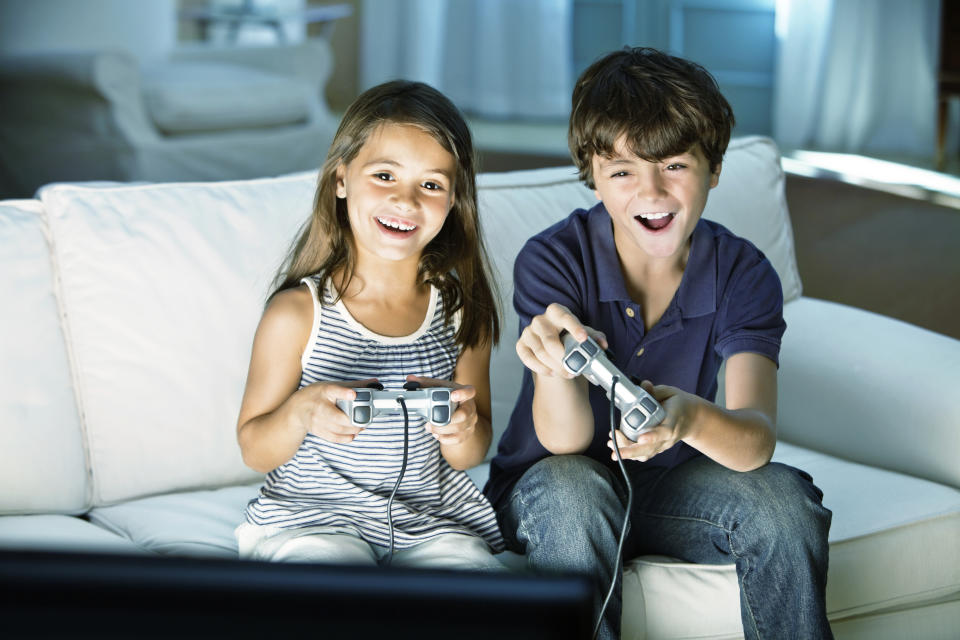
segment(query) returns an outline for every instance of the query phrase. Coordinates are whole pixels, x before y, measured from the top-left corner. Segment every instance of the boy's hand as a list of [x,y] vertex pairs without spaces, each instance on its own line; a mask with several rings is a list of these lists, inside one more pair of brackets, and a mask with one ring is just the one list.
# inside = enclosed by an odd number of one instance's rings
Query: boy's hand
[[447,387],[453,389],[450,396],[452,401],[459,404],[447,425],[439,425],[426,421],[425,430],[436,438],[442,445],[453,444],[458,444],[467,440],[473,435],[478,421],[478,414],[475,400],[476,390],[472,385],[463,385],[447,380],[442,380],[412,375],[408,375],[406,380],[417,382],[423,387]]
[[352,425],[349,416],[336,405],[337,400],[355,400],[356,392],[352,389],[366,387],[369,383],[376,382],[376,378],[363,380],[339,382],[317,382],[302,388],[295,394],[299,396],[298,414],[305,431],[330,442],[345,444],[351,442],[363,428]]
[[[665,385],[654,386],[650,381],[644,380],[640,386],[656,398],[666,412],[666,417],[658,426],[639,435],[636,442],[629,440],[618,428],[615,432],[618,447],[622,458],[645,461],[670,448],[687,436],[694,421],[694,415],[702,400],[696,396],[671,386]],[[616,459],[612,440],[608,440],[608,447],[612,449],[611,458]]]
[[562,366],[562,361],[565,351],[560,335],[564,330],[570,333],[581,342],[589,336],[593,337],[604,350],[608,347],[605,335],[601,332],[585,326],[565,307],[556,302],[548,306],[543,314],[535,316],[521,334],[516,346],[517,353],[524,365],[538,375],[553,377],[571,378],[575,377]]

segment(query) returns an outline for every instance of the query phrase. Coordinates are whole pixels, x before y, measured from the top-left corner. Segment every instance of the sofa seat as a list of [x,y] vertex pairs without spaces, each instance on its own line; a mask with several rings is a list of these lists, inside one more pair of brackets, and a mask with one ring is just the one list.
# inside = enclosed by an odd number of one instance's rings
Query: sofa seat
[[104,553],[141,554],[147,551],[127,537],[120,536],[79,517],[55,514],[41,514],[39,515],[6,516],[0,517],[0,549],[16,549],[42,551]]
[[[824,493],[824,504],[835,512],[830,535],[831,549],[827,601],[831,623],[841,623],[888,611],[953,600],[960,594],[960,567],[941,560],[960,555],[960,491],[933,482],[848,461],[780,441],[773,459],[808,471]],[[625,573],[625,600],[635,604],[624,611],[624,640],[648,636],[663,638],[717,638],[741,636],[737,579],[733,565],[697,565],[659,556],[645,556],[629,563]],[[233,529],[241,522],[246,503],[255,495],[260,483],[210,490],[182,492],[131,500],[117,505],[92,509],[89,521],[145,550],[170,555],[236,557]],[[471,478],[482,487],[487,470],[486,463],[470,471]],[[503,563],[515,570],[523,566],[522,558],[506,552]],[[699,616],[689,616],[689,610],[707,611]],[[46,525],[38,521],[38,532]]]

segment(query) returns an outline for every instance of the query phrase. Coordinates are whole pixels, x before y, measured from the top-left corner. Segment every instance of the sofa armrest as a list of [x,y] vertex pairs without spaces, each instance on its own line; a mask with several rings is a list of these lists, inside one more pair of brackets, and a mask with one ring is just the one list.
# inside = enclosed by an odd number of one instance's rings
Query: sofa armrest
[[158,134],[146,114],[140,92],[140,70],[136,59],[128,54],[112,51],[73,53],[27,54],[0,57],[0,140],[0,171],[12,177],[9,195],[27,197],[40,185],[52,180],[127,179],[137,173],[130,168],[136,163],[134,146],[158,140]]
[[778,434],[783,440],[854,461],[898,471],[960,488],[960,341],[900,321],[844,305],[803,297],[784,305],[787,328],[782,347],[779,373]]
[[175,63],[203,62],[208,63],[227,63],[250,67],[262,71],[297,77],[320,89],[324,87],[332,71],[333,53],[328,41],[321,38],[311,38],[302,42],[288,45],[264,46],[213,46],[195,45],[179,47],[172,52],[169,61]]

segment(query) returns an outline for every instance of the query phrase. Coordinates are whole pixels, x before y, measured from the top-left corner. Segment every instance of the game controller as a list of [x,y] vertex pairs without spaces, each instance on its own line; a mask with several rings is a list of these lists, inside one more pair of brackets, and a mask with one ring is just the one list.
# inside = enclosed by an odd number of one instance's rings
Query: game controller
[[618,377],[613,400],[616,406],[621,412],[620,430],[628,438],[635,441],[640,434],[658,425],[666,416],[665,410],[652,396],[619,371],[610,361],[596,342],[590,337],[579,343],[569,332],[564,332],[562,337],[565,349],[565,354],[562,361],[564,367],[573,374],[583,376],[592,383],[605,389],[609,398],[614,375]]
[[356,395],[354,400],[337,400],[336,405],[350,417],[352,425],[361,427],[370,424],[377,415],[403,413],[402,406],[398,400],[402,398],[409,414],[421,415],[429,422],[442,426],[448,424],[458,404],[450,399],[453,388],[443,387],[421,387],[418,382],[409,381],[404,384],[404,390],[386,391],[380,383],[373,383],[363,388],[354,388]]

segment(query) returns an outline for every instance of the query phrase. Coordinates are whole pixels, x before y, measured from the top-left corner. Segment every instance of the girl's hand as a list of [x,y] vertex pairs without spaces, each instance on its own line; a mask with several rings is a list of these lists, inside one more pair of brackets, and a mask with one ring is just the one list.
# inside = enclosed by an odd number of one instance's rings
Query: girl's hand
[[[670,448],[689,434],[692,426],[695,422],[694,417],[697,409],[704,401],[698,397],[671,386],[663,385],[654,386],[650,381],[644,380],[640,385],[658,400],[666,412],[666,417],[658,426],[639,435],[636,442],[629,440],[618,428],[615,432],[618,447],[622,458],[645,461]],[[608,440],[608,447],[612,449],[611,458],[616,459],[612,440]]]
[[443,445],[453,445],[461,443],[469,439],[475,431],[478,421],[478,414],[475,400],[476,390],[472,385],[461,385],[448,380],[442,380],[419,376],[409,375],[406,380],[419,383],[421,387],[448,387],[454,389],[451,393],[451,400],[459,405],[454,412],[449,423],[441,426],[428,421],[425,425],[425,430],[430,433]]
[[560,335],[564,330],[570,333],[581,343],[588,335],[594,338],[604,350],[609,346],[603,333],[589,327],[585,327],[566,307],[557,303],[553,303],[548,306],[543,314],[534,317],[521,334],[516,346],[517,353],[524,365],[533,372],[542,376],[559,377],[570,379],[576,377],[563,367],[562,362],[565,351]]
[[352,425],[349,416],[336,405],[337,400],[354,400],[357,393],[352,389],[365,387],[377,379],[355,381],[333,382],[324,381],[311,384],[297,391],[299,404],[297,414],[305,432],[331,442],[343,444],[350,443],[363,428]]

